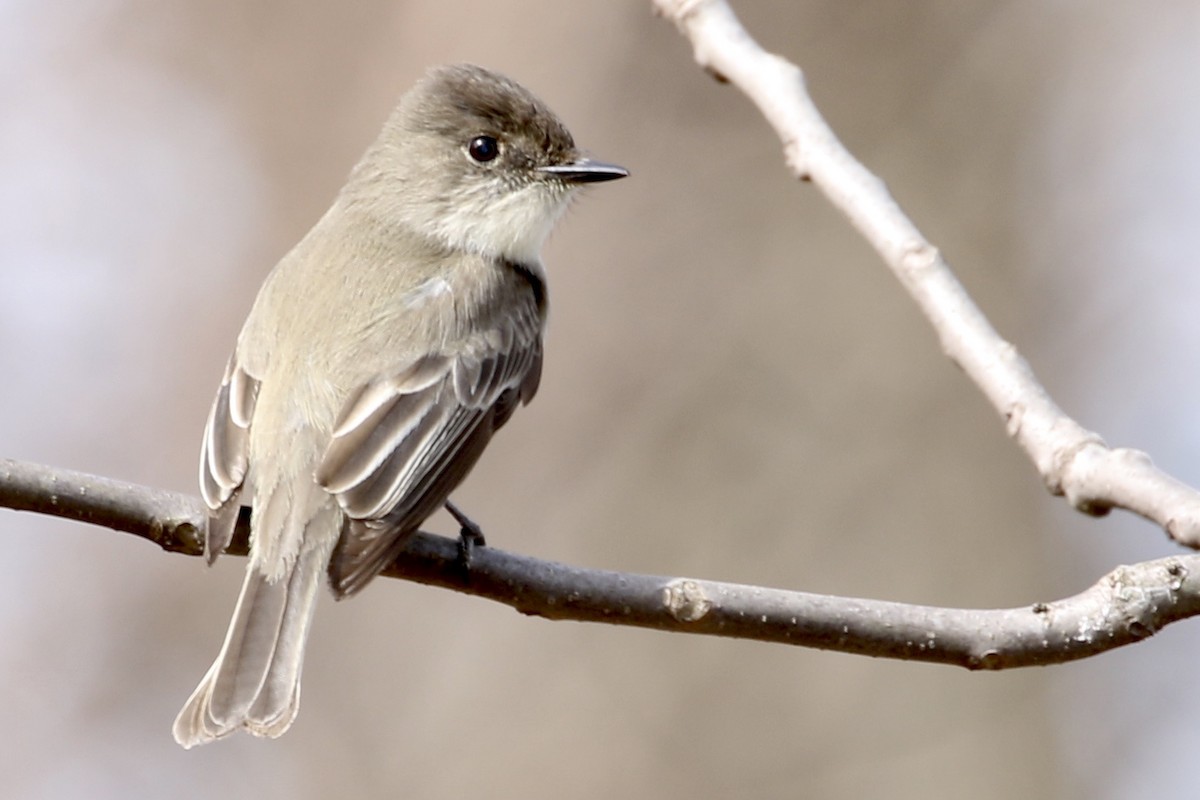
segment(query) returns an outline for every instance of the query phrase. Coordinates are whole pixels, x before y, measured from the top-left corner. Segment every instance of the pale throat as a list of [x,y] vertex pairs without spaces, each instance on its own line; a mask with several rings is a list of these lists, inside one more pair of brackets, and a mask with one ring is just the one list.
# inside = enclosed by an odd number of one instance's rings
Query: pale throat
[[537,186],[495,197],[475,199],[466,197],[442,210],[436,219],[429,221],[433,233],[450,247],[485,256],[532,266],[540,264],[540,252],[546,240],[569,203],[569,193],[550,193]]

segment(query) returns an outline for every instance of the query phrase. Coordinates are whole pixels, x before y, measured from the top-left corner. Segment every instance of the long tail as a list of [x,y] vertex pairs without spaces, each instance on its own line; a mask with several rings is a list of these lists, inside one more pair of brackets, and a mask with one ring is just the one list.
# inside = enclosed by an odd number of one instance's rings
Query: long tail
[[305,645],[319,589],[329,557],[329,547],[305,547],[287,572],[270,582],[251,562],[220,654],[174,721],[173,731],[176,741],[186,748],[210,742],[243,728],[256,736],[279,737],[294,721],[299,705],[301,671]]

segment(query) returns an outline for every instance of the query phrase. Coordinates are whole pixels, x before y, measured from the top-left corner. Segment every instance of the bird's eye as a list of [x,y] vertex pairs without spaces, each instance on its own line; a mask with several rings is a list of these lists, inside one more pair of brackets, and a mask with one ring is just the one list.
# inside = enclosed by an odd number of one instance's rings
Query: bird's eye
[[468,144],[467,151],[470,157],[477,162],[484,163],[494,160],[500,153],[500,147],[498,141],[493,136],[482,135],[474,138]]

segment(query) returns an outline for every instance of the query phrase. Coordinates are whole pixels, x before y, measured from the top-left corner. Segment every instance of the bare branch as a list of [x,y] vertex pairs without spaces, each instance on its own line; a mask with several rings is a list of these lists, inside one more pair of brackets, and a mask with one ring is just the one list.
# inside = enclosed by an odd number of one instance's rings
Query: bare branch
[[[462,567],[455,540],[421,533],[383,574],[466,593],[509,605],[522,613],[550,619],[601,622],[679,632],[758,640],[882,657],[957,665],[972,669],[1000,669],[1071,661],[1142,640],[1173,621],[1200,614],[1200,555],[1181,556],[1116,569],[1085,592],[1060,601],[1007,610],[963,610],[830,596],[687,578],[674,578],[578,568],[483,547],[474,550],[469,570]],[[91,522],[144,537],[170,551],[200,556],[205,511],[200,498],[84,474],[0,459],[0,506]],[[230,553],[247,554],[248,514],[243,513]]]
[[[506,604],[525,614],[766,641],[884,657],[958,665],[971,669],[997,669],[1071,661],[1144,639],[1171,622],[1200,614],[1200,555],[1178,556],[1116,569],[1086,591],[1059,601],[1003,610],[951,609],[820,595],[719,582],[584,569],[507,553],[488,546],[475,550],[469,570],[460,561],[454,540],[421,533],[383,574],[456,590]],[[656,6],[692,40],[697,61],[718,78],[733,82],[755,102],[783,139],[788,164],[799,177],[814,181],[878,251],[931,321],[948,356],[962,367],[1006,420],[1009,432],[1029,455],[1052,492],[1064,495],[1076,509],[1097,515],[1120,506],[1161,524],[1178,542],[1200,546],[1200,493],[1154,468],[1145,454],[1110,447],[1064,414],[1053,402],[1014,347],[1000,338],[940,257],[888,194],[885,186],[844,149],[807,96],[801,72],[787,61],[761,50],[721,0],[656,0]],[[169,551],[201,555],[205,510],[199,498],[15,461],[0,461],[0,505],[100,524],[149,539]],[[248,552],[248,515],[245,508],[229,553],[244,555]]]
[[733,83],[752,100],[783,141],[787,164],[798,177],[814,182],[878,252],[933,325],[945,353],[966,372],[1005,420],[1008,432],[1027,453],[1053,495],[1064,495],[1074,509],[1099,516],[1114,507],[1123,508],[1161,525],[1174,540],[1189,547],[1200,548],[1200,492],[1156,468],[1146,454],[1134,450],[1108,447],[1101,438],[1066,415],[1054,402],[1012,344],[1003,340],[965,291],[937,250],[905,215],[882,182],[847,151],[819,113],[806,90],[802,70],[781,57],[765,51],[750,37],[724,0],[655,0],[655,7],[691,41],[697,63],[719,79]]
[[168,551],[194,555],[203,555],[203,532],[208,512],[199,498],[73,471],[0,458],[0,507],[45,514],[95,524],[149,539]]

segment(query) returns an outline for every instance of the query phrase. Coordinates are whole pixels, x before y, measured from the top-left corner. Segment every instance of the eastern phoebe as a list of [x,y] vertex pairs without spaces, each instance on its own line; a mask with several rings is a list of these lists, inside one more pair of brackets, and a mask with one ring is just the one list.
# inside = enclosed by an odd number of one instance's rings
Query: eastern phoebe
[[627,176],[625,169],[583,157],[562,121],[530,92],[503,76],[469,64],[434,69],[404,96],[328,211],[268,276],[242,329],[207,422],[200,464],[201,493],[210,510],[205,549],[210,562],[229,544],[245,489],[252,494],[251,553],[243,587],[221,652],[174,722],[174,737],[186,748],[244,730],[273,738],[285,732],[297,714],[303,651],[323,573],[339,599],[359,591],[403,549],[407,540],[467,475],[492,436],[537,391],[542,365],[542,337],[548,303],[540,248],[578,186]]

